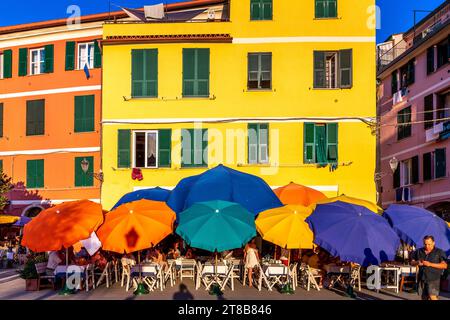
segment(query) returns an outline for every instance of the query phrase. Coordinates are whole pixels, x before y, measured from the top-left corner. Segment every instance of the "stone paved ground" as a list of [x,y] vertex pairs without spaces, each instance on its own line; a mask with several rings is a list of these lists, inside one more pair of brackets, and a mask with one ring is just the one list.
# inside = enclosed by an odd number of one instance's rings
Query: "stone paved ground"
[[[179,282],[173,287],[168,286],[164,291],[156,291],[144,296],[135,297],[130,289],[129,293],[117,283],[106,289],[104,284],[94,290],[87,292],[82,292],[69,296],[61,296],[56,292],[50,289],[46,289],[36,292],[29,292],[25,291],[25,282],[21,279],[15,279],[0,284],[0,299],[5,300],[15,299],[22,300],[56,300],[60,299],[67,300],[171,300],[173,299],[182,300],[186,298],[184,294],[179,292]],[[347,300],[351,299],[342,292],[337,290],[332,290],[322,289],[319,293],[316,289],[308,292],[299,287],[293,295],[288,295],[282,294],[276,291],[270,292],[263,288],[261,292],[254,288],[244,287],[239,283],[236,283],[235,291],[225,290],[224,295],[219,299],[233,300],[237,299],[244,300]],[[384,290],[378,293],[363,288],[362,292],[358,293],[357,299],[362,300],[419,300],[418,294],[406,293],[397,294],[393,291]],[[194,283],[190,280],[183,280],[194,300],[214,300],[219,298],[210,294],[203,288],[195,290]],[[450,293],[442,293],[441,300],[450,300]]]

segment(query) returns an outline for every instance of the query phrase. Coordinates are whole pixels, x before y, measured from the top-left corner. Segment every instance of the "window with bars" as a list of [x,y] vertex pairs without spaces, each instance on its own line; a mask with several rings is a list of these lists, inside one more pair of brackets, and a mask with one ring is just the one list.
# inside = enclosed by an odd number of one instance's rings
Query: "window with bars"
[[181,167],[206,167],[208,164],[208,133],[207,129],[182,129],[181,162]]
[[315,163],[320,164],[337,163],[338,159],[338,123],[304,123],[304,163]]
[[248,53],[248,84],[247,86],[249,90],[266,89],[272,89],[272,53]]
[[400,140],[411,136],[412,127],[411,122],[412,117],[411,112],[411,106],[405,108],[398,112],[397,117],[397,140]]
[[265,164],[269,162],[269,124],[252,124],[248,124],[248,164]]

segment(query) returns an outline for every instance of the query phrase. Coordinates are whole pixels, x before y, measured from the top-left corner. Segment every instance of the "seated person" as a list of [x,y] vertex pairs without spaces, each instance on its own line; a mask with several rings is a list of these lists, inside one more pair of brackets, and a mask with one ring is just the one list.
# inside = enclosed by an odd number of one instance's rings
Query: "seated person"
[[95,268],[103,271],[105,268],[108,262],[104,254],[103,255],[99,249],[91,258],[91,264],[93,264]]
[[157,264],[161,266],[164,271],[167,270],[168,266],[168,265],[164,256],[159,248],[155,248],[154,250],[154,254],[152,258],[152,261]]
[[47,265],[46,270],[46,274],[50,276],[53,276],[56,268],[58,265],[62,265],[64,261],[64,258],[61,252],[62,251],[53,251],[49,252]]
[[179,249],[179,244],[180,243],[176,242],[173,244],[173,248],[170,249],[167,256],[170,259],[176,259],[180,257],[181,255],[181,253]]
[[188,259],[196,259],[196,255],[193,250],[192,248],[188,248],[186,252],[185,258]]
[[136,261],[132,253],[128,253],[130,254],[123,255],[121,259],[121,262],[123,266],[129,266],[131,267],[136,265]]

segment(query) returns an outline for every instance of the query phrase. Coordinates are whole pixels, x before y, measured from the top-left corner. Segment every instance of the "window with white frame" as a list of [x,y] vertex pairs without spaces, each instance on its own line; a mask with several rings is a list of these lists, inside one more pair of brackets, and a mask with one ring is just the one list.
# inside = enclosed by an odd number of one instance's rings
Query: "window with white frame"
[[133,155],[133,166],[137,168],[158,168],[158,130],[150,130],[148,131],[133,131],[133,146],[134,150]]
[[0,79],[3,79],[4,77],[4,57],[3,53],[0,53]]
[[401,162],[401,186],[407,186],[412,184],[412,159],[408,159]]
[[41,74],[45,73],[45,49],[43,48],[39,48],[37,49],[31,49],[30,52],[30,74],[33,75]]
[[84,69],[85,65],[87,65],[89,69],[95,68],[94,67],[94,42],[90,42],[86,43],[79,43],[78,46],[78,68],[79,70]]

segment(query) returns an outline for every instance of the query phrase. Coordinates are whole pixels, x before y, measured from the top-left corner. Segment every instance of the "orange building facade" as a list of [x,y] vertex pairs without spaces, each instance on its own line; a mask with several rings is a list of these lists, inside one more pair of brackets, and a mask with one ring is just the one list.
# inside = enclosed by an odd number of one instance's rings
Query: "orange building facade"
[[101,174],[100,142],[101,126],[101,95],[102,89],[101,50],[97,40],[102,39],[102,25],[104,20],[108,19],[108,14],[101,14],[82,17],[78,25],[68,25],[66,19],[0,28],[0,167],[11,178],[15,188],[9,194],[10,203],[4,209],[5,214],[33,216],[50,205],[74,199],[89,199],[100,202]]

